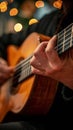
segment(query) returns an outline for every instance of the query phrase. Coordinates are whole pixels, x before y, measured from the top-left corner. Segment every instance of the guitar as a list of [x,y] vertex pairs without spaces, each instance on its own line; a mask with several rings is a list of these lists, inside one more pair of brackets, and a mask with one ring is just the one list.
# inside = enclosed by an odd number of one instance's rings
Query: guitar
[[[11,111],[14,113],[23,112],[23,114],[27,115],[31,115],[46,114],[49,110],[51,107],[55,97],[57,91],[58,83],[57,81],[49,77],[48,77],[37,75],[32,74],[31,70],[30,61],[33,55],[33,52],[35,49],[40,43],[40,41],[50,40],[50,37],[34,32],[35,33],[30,34],[19,48],[16,48],[16,46],[10,46],[7,48],[8,58],[8,64],[15,67],[15,72],[13,76],[6,82],[0,87],[0,121],[1,123],[7,113],[9,112],[7,111]],[[63,30],[59,33],[57,34],[58,38],[56,48],[55,46],[56,51],[60,54],[66,51],[73,46],[73,24],[71,24],[68,26]]]

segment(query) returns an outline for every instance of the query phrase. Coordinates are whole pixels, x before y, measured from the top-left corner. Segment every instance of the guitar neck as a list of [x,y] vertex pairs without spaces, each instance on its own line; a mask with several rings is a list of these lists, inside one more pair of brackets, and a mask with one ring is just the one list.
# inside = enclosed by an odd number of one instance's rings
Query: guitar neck
[[58,38],[56,47],[55,48],[58,53],[59,54],[60,54],[66,51],[73,46],[73,23],[71,23],[71,24],[67,26],[67,27],[57,34],[57,38]]

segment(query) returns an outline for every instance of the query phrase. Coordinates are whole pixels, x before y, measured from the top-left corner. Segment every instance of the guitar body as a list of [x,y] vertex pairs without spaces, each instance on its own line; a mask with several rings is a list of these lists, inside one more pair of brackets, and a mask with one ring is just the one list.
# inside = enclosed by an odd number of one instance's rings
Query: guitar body
[[[11,88],[11,85],[12,81],[7,81],[2,87],[1,85],[0,96],[0,121],[2,121],[3,120],[5,116],[8,111],[12,111],[14,113],[23,112],[23,114],[28,115],[33,115],[46,114],[49,110],[53,102],[57,89],[57,81],[54,80],[50,78],[38,75],[32,75],[26,79],[21,83],[18,85],[14,87],[13,85]],[[7,50],[8,56],[8,62],[10,66],[16,66],[22,59],[26,59],[27,58],[31,55],[32,55],[37,46],[41,43],[40,42],[39,40],[49,40],[50,38],[43,35],[41,35],[37,33],[32,33],[32,34],[28,36],[28,37],[19,48],[17,48],[14,46],[9,46]]]

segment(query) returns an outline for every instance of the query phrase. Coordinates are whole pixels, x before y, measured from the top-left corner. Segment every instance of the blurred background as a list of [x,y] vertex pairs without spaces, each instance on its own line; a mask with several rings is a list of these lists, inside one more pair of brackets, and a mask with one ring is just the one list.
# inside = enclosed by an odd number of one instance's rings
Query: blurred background
[[[49,0],[0,0],[0,36],[4,33],[11,33],[9,32],[15,33],[21,31],[22,29],[24,30],[30,25],[34,23],[39,21],[45,14],[50,13],[54,10],[56,9],[56,6],[52,6],[49,2]],[[58,5],[56,2],[57,7],[58,7]],[[58,0],[59,3],[60,0]]]

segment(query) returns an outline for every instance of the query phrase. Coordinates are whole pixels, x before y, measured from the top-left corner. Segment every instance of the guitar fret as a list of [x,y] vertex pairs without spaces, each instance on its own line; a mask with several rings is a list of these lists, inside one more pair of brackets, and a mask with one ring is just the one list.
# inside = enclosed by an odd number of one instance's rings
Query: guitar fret
[[72,27],[72,31],[71,36],[70,47],[72,47],[73,43],[73,25]]
[[64,37],[63,41],[62,52],[64,52],[65,46],[65,44],[63,43],[65,43],[66,31],[64,28]]
[[71,35],[70,46],[71,48],[72,46],[72,33]]

